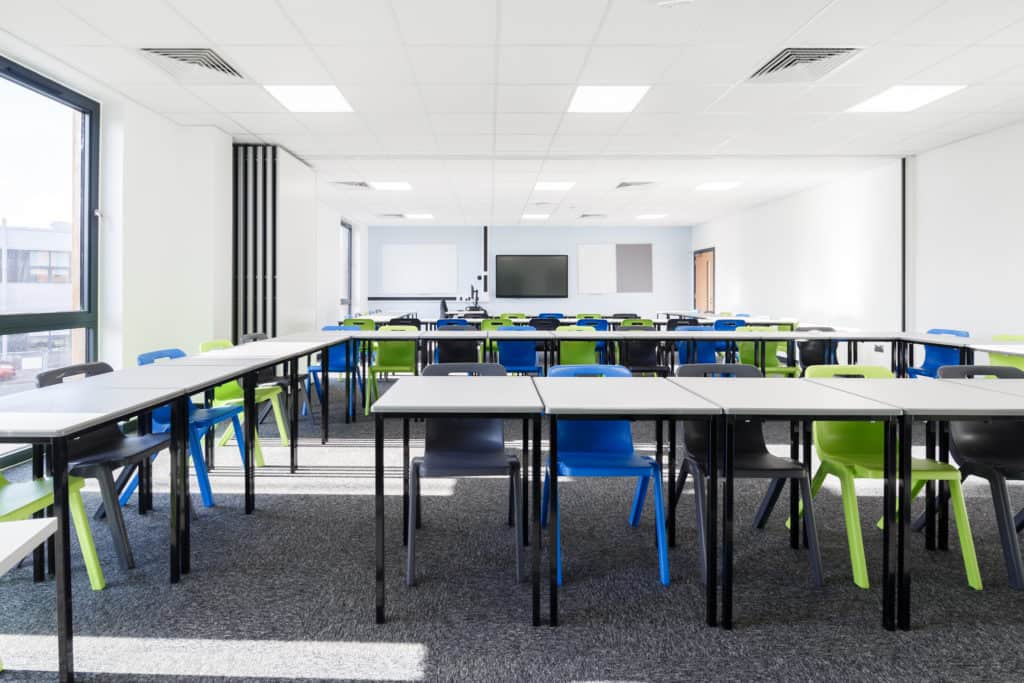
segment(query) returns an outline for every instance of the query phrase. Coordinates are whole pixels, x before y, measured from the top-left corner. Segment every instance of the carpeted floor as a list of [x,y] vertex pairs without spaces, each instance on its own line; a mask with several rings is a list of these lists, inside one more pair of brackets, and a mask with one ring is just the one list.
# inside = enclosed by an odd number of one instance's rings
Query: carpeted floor
[[[264,427],[268,466],[257,473],[257,512],[243,515],[239,461],[231,447],[220,450],[213,481],[218,506],[199,509],[193,525],[193,572],[173,588],[167,580],[166,456],[158,459],[154,513],[139,517],[132,503],[125,511],[138,568],[126,573],[117,567],[105,526],[93,526],[108,585],[101,593],[90,591],[76,542],[72,541],[76,664],[80,680],[156,681],[327,680],[801,680],[952,680],[1020,681],[1024,675],[1024,595],[1008,589],[986,484],[968,482],[968,504],[986,589],[977,593],[967,587],[954,533],[950,552],[925,552],[922,537],[912,538],[914,630],[891,634],[880,627],[880,533],[872,525],[880,513],[879,487],[866,483],[861,489],[861,513],[873,586],[869,592],[852,585],[838,489],[828,483],[817,504],[827,586],[813,588],[805,552],[791,550],[780,513],[763,532],[749,528],[764,483],[741,483],[737,490],[736,629],[729,633],[705,627],[691,490],[680,502],[677,548],[671,551],[672,586],[658,583],[651,507],[638,530],[627,526],[632,482],[612,480],[567,481],[561,489],[566,583],[561,593],[562,627],[530,627],[530,584],[514,582],[512,533],[505,524],[507,486],[503,480],[435,480],[425,483],[424,526],[418,536],[419,584],[406,589],[401,534],[400,428],[389,429],[387,494],[388,625],[373,624],[372,423],[332,424],[332,443],[321,447],[316,417],[302,421],[299,474],[287,474],[287,450],[273,444],[271,419]],[[0,681],[53,680],[56,664],[53,583],[33,585],[29,563],[0,579],[0,656],[7,668]],[[651,428],[635,425],[636,444],[653,451]],[[509,448],[518,449],[522,438],[517,424],[508,426]],[[769,442],[782,443],[789,436],[783,426],[769,429]],[[91,510],[100,497],[90,488],[85,501]]]

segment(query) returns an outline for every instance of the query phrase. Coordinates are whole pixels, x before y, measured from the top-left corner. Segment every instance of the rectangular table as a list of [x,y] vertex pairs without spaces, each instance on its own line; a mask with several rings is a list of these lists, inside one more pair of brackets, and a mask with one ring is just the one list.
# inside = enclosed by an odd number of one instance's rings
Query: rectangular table
[[[778,420],[791,422],[791,458],[798,459],[798,434],[793,422],[800,421],[803,425],[804,467],[810,466],[810,422],[815,419],[850,420],[876,419],[885,421],[887,426],[884,446],[886,481],[884,497],[887,520],[895,515],[895,490],[897,475],[895,464],[895,421],[901,412],[892,406],[857,396],[803,379],[769,380],[758,378],[672,378],[671,382],[719,407],[724,415],[711,435],[720,458],[709,457],[710,483],[708,490],[708,511],[715,511],[717,503],[715,499],[718,459],[724,467],[724,480],[722,514],[722,628],[731,629],[733,621],[733,596],[734,434],[736,421],[744,419]],[[895,582],[890,565],[891,525],[887,523],[883,536],[883,626],[892,629]],[[798,500],[795,485],[790,490],[791,544],[799,538]],[[714,625],[714,615],[716,573],[708,569],[708,625]],[[707,536],[710,556],[715,530],[711,527]]]
[[[533,590],[533,624],[540,624],[540,475],[540,423],[543,405],[530,377],[477,377],[455,376],[431,377],[414,376],[401,378],[372,405],[375,420],[375,533],[376,542],[375,611],[377,623],[385,623],[384,483],[384,435],[385,419],[401,418],[403,425],[403,506],[402,525],[406,524],[408,517],[409,420],[414,418],[447,417],[485,417],[522,419],[533,423],[532,435],[534,540],[532,544]],[[524,484],[528,481],[529,462],[522,462]],[[528,501],[527,487],[523,486],[524,511]]]
[[[676,421],[683,417],[712,420],[721,413],[720,408],[689,392],[683,391],[665,379],[646,377],[615,378],[589,377],[550,377],[533,379],[549,419],[549,509],[553,520],[558,498],[558,424],[560,420],[599,419],[654,420],[656,425],[656,456],[660,466],[663,457],[662,422],[667,420],[669,427],[669,505],[668,528],[670,544],[674,545],[675,507],[671,493],[675,486]],[[558,593],[555,524],[549,524],[550,544],[549,555],[550,625],[558,625]],[[708,565],[714,565],[714,552],[708,552]],[[535,520],[535,533],[539,535],[539,520]],[[712,527],[710,539],[715,535]],[[715,572],[709,569],[708,576]]]

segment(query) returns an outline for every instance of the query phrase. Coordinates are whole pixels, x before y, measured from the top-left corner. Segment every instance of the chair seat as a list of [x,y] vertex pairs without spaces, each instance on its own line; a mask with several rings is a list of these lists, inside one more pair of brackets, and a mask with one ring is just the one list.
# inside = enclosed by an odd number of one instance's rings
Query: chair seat
[[234,415],[241,415],[244,411],[244,406],[240,405],[225,405],[211,408],[199,408],[193,411],[190,417],[191,422],[201,431],[206,427],[225,420]]
[[[22,519],[51,505],[53,494],[53,481],[49,478],[40,478],[28,481],[10,483],[0,486],[0,521],[13,521]],[[69,492],[82,489],[85,481],[78,477],[69,477]]]
[[919,367],[907,367],[907,375],[912,378],[925,377],[935,378],[937,375],[937,368],[929,366],[923,366]]
[[414,458],[413,462],[419,464],[421,477],[449,477],[507,475],[511,467],[519,464],[518,458],[501,451],[484,452],[476,451],[466,452],[450,451],[432,452],[428,451],[421,457]]
[[558,457],[558,472],[560,476],[635,476],[644,471],[648,471],[657,464],[654,458],[635,453],[627,454],[611,454],[603,455],[587,452],[559,452]]
[[415,372],[415,365],[373,365],[370,369],[373,373],[392,372]]
[[[280,395],[282,392],[282,387],[275,383],[268,385],[266,384],[257,386],[254,393],[256,402],[260,403]],[[244,396],[240,396],[226,399],[217,399],[214,405],[221,406],[227,406],[237,404],[241,404],[244,400]]]
[[[322,366],[318,364],[309,365],[307,369],[309,373],[320,373],[322,370]],[[332,367],[328,370],[333,373],[342,373],[349,370],[345,367]],[[290,383],[290,378],[284,377],[279,379]],[[300,374],[300,378],[305,378],[306,373]],[[357,369],[357,363],[354,363],[352,368]]]
[[[734,453],[734,477],[739,478],[790,478],[803,475],[805,471],[801,463],[785,457],[777,456],[765,450],[747,450]],[[702,454],[699,458],[686,452],[686,458],[697,463],[702,471],[707,472],[706,459]]]
[[[855,478],[872,478],[881,479],[885,477],[882,459],[874,454],[868,456],[846,455],[830,455],[822,459],[824,463],[833,463],[851,468]],[[911,458],[911,469],[912,477],[919,475],[923,478],[936,480],[943,479],[951,480],[960,478],[959,471],[955,466],[937,461],[919,458]]]
[[89,477],[100,468],[117,467],[144,460],[149,455],[169,447],[170,439],[165,432],[139,436],[128,436],[78,452],[73,451],[71,455],[70,473],[75,476]]

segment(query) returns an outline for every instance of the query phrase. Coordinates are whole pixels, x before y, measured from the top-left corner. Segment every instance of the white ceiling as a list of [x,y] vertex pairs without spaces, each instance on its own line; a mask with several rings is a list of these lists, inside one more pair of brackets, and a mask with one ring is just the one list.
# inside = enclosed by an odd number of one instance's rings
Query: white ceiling
[[[517,223],[523,212],[552,213],[551,223],[575,222],[579,213],[608,213],[607,223],[630,224],[637,213],[667,213],[665,224],[687,224],[824,181],[889,156],[914,153],[1024,119],[1024,0],[699,0],[672,8],[657,8],[653,0],[2,0],[0,27],[183,125],[214,125],[242,140],[281,144],[316,167],[324,180],[408,180],[416,189],[403,193],[331,190],[330,196],[355,220],[376,224],[378,213],[432,212],[438,223]],[[753,84],[746,80],[765,61],[786,46],[858,46],[863,52],[814,84]],[[211,47],[247,77],[237,84],[182,82],[139,54],[139,47]],[[852,114],[844,109],[896,83],[959,83],[970,87],[917,111],[903,114]],[[336,83],[356,111],[344,114],[290,114],[259,85],[286,83]],[[577,84],[652,85],[632,114],[566,114],[569,99]],[[576,180],[573,190],[550,198],[531,192],[536,179]],[[693,185],[710,180],[742,180],[732,192],[694,194]],[[621,180],[658,180],[649,190],[612,191]]]

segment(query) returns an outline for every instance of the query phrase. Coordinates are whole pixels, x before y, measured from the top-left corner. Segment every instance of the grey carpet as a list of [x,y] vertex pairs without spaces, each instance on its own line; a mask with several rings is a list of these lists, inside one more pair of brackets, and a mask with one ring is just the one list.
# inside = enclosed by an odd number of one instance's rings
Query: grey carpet
[[[507,486],[497,479],[441,482],[424,501],[425,524],[419,535],[419,585],[404,587],[397,422],[389,427],[387,521],[388,625],[373,624],[372,429],[365,418],[354,425],[332,424],[332,445],[320,447],[316,417],[303,420],[299,474],[287,474],[287,450],[272,447],[272,420],[265,423],[268,467],[257,473],[257,513],[242,515],[240,467],[231,448],[220,451],[214,478],[218,507],[199,510],[193,525],[193,572],[173,588],[167,580],[166,456],[158,459],[154,513],[139,517],[132,503],[125,511],[138,568],[126,573],[117,568],[105,527],[92,525],[109,586],[101,593],[90,591],[76,542],[72,542],[75,618],[80,680],[166,681],[175,680],[489,680],[1020,680],[1024,669],[1024,595],[1008,589],[990,502],[984,485],[970,485],[968,504],[985,585],[981,593],[967,587],[954,534],[950,552],[925,552],[921,536],[911,538],[915,630],[893,634],[880,629],[880,533],[872,526],[882,507],[877,496],[862,495],[861,512],[873,588],[865,592],[852,584],[839,496],[823,490],[817,505],[827,586],[813,588],[804,551],[790,550],[781,509],[764,532],[749,527],[764,484],[743,483],[737,489],[736,629],[729,633],[704,626],[692,495],[680,499],[677,548],[671,551],[672,586],[658,583],[651,507],[638,530],[626,525],[633,485],[617,480],[569,481],[561,488],[566,584],[561,593],[562,627],[530,627],[530,585],[513,583],[511,535],[505,523]],[[52,583],[33,585],[29,563],[0,579],[0,656],[9,664],[0,681],[52,680],[55,663],[44,658],[38,668],[15,668],[19,653],[3,648],[25,636],[55,634]],[[636,443],[651,446],[650,428],[637,425]],[[509,425],[510,448],[519,447],[519,425]],[[774,443],[789,438],[784,427],[769,432]],[[129,646],[91,637],[128,638]],[[94,508],[99,495],[89,492],[86,504]]]

